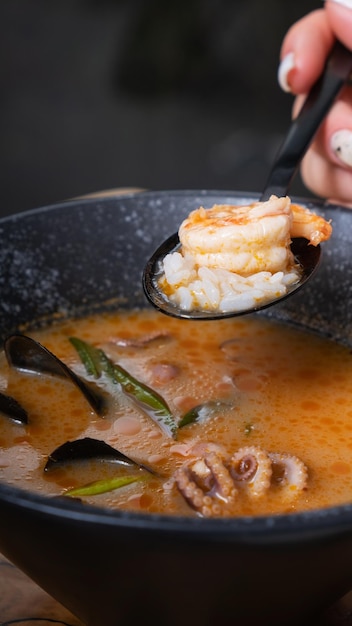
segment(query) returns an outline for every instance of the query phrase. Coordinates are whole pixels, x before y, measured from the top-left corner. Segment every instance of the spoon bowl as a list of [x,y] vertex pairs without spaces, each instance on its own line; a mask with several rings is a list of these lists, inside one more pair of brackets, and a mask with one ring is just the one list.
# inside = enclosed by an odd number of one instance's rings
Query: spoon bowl
[[164,295],[158,284],[158,281],[163,272],[162,267],[162,261],[167,254],[178,251],[181,246],[177,232],[161,244],[161,245],[154,253],[147,263],[143,275],[143,288],[146,295],[156,309],[168,315],[185,319],[208,320],[222,319],[251,313],[268,307],[279,302],[291,295],[303,286],[311,277],[318,267],[321,256],[321,249],[320,245],[316,246],[309,245],[308,239],[300,238],[293,238],[291,245],[291,249],[296,261],[301,267],[301,278],[298,282],[289,286],[286,293],[282,296],[273,299],[257,306],[236,311],[230,311],[226,312],[214,309],[201,309],[183,310]]
[[[308,95],[298,115],[291,123],[286,136],[278,153],[262,194],[260,200],[265,202],[273,194],[277,196],[285,196],[302,159],[313,139],[320,125],[352,72],[352,53],[338,42],[336,42],[329,57],[323,73]],[[177,317],[189,319],[216,319],[236,316],[257,311],[271,306],[292,295],[306,283],[314,273],[318,265],[321,253],[320,246],[311,246],[307,240],[293,239],[291,245],[291,249],[297,262],[301,268],[301,276],[299,281],[288,287],[286,293],[269,301],[265,299],[256,305],[245,309],[231,311],[191,309],[186,311],[168,299],[157,283],[162,273],[162,261],[168,253],[177,251],[181,246],[177,232],[160,245],[148,261],[144,269],[142,281],[145,294],[154,307],[163,313]]]

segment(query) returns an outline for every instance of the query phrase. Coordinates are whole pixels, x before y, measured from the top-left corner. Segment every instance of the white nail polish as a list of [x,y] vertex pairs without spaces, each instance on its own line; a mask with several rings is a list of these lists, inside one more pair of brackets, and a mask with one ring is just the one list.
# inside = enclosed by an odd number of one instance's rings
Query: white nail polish
[[346,7],[347,8],[352,9],[352,0],[328,0],[331,2],[335,2],[333,3],[339,4]]
[[336,132],[332,135],[331,140],[331,147],[333,151],[340,161],[346,165],[352,167],[352,130],[343,129]]
[[292,52],[286,55],[282,60],[279,66],[278,73],[278,82],[282,90],[286,92],[291,92],[291,89],[287,79],[289,72],[293,69],[295,64],[294,61],[294,53]]

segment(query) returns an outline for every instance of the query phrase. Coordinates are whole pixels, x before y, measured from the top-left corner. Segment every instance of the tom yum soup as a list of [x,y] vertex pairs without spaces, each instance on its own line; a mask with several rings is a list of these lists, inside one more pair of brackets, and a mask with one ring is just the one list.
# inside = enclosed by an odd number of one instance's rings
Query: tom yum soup
[[85,503],[113,508],[192,516],[234,516],[288,513],[352,501],[352,444],[350,435],[352,415],[352,356],[349,349],[314,335],[261,318],[250,317],[200,323],[169,318],[155,311],[141,310],[102,315],[64,323],[33,333],[27,339],[17,335],[9,339],[0,360],[1,392],[0,477],[3,482],[53,496],[76,498]]

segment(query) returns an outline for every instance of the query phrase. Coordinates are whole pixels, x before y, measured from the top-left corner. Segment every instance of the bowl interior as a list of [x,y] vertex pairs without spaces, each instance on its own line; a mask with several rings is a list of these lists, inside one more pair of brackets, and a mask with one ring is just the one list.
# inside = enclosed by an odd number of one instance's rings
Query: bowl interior
[[[32,324],[44,324],[61,317],[81,315],[92,311],[120,307],[149,307],[143,293],[141,279],[144,266],[153,251],[163,239],[176,232],[181,221],[192,210],[202,205],[208,207],[216,203],[244,204],[257,199],[250,194],[210,191],[178,191],[174,192],[151,192],[106,199],[77,200],[5,218],[0,221],[0,330],[2,339],[12,332]],[[331,240],[323,244],[322,262],[312,280],[298,293],[277,305],[258,314],[307,328],[350,346],[352,345],[351,268],[349,257],[352,226],[348,209],[294,199],[319,212],[332,221],[333,233]],[[310,513],[272,518],[218,521],[163,519],[163,528],[183,527],[186,532],[199,531],[200,525],[205,533],[221,524],[225,528],[240,528],[250,530],[252,541],[258,532],[291,531],[299,525],[311,530],[321,526],[322,518],[328,533],[330,512],[318,511]],[[76,515],[118,523],[160,527],[160,516],[118,513],[104,510],[83,510],[74,503],[51,502],[44,498],[0,485],[0,497],[13,498],[25,503],[51,509],[53,513],[65,516],[74,511]],[[338,509],[351,517],[350,506]],[[336,510],[331,515],[331,524],[336,523]]]

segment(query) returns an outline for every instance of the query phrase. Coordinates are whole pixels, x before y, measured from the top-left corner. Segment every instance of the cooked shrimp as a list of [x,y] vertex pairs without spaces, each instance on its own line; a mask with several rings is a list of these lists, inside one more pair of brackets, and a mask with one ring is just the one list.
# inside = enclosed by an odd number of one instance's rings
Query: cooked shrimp
[[291,204],[293,219],[291,230],[291,237],[302,237],[308,239],[310,244],[317,246],[320,242],[328,240],[330,238],[332,231],[332,225],[322,217],[315,214],[308,209],[296,204]]
[[207,211],[202,207],[192,212],[182,224],[179,230],[179,235],[184,255],[190,254],[198,265],[213,268],[217,267],[239,273],[243,276],[247,276],[259,271],[269,271],[273,273],[287,269],[293,265],[293,257],[289,246],[291,239],[290,233],[293,220],[289,197],[278,198],[273,196],[266,202],[257,202],[247,206],[223,205],[215,205]]
[[180,226],[179,233],[183,256],[191,255],[198,266],[206,266],[210,268],[220,268],[246,276],[262,271],[276,272],[289,270],[294,264],[294,259],[290,249],[291,237],[305,237],[311,244],[316,245],[330,237],[332,230],[331,224],[323,218],[300,206],[291,204],[289,197],[271,196],[267,202],[256,202],[247,206],[225,205],[215,205],[207,211],[202,207],[192,212]]

